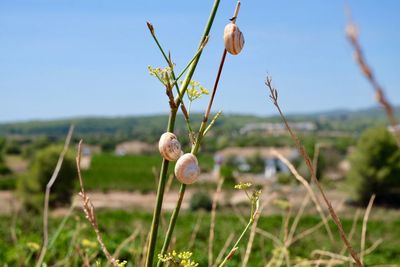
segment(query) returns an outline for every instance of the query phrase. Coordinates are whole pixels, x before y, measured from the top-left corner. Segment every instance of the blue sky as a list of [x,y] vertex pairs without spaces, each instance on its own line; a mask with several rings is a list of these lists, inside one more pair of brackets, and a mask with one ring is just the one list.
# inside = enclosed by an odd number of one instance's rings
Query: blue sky
[[[192,1],[98,0],[0,0],[0,121],[8,121],[94,115],[112,116],[163,113],[168,111],[168,104],[162,87],[154,78],[148,75],[147,66],[165,66],[163,61],[144,24],[148,20],[154,24],[159,39],[166,49],[170,49],[178,70],[184,67],[195,51],[212,4],[211,0]],[[288,112],[310,112],[340,108],[356,109],[375,105],[372,89],[361,75],[352,58],[352,51],[344,36],[344,1],[303,0],[298,1],[243,0],[238,24],[245,36],[246,44],[240,56],[228,56],[213,110],[222,110],[227,113],[242,113],[263,115],[272,114],[276,112],[269,100],[263,81],[267,73],[273,76],[274,84],[279,88],[281,107]],[[361,29],[361,41],[369,62],[372,66],[390,101],[396,104],[400,104],[400,76],[398,72],[400,66],[399,1],[387,1],[359,0],[349,2],[353,10],[353,17]],[[232,14],[236,0],[221,0],[220,7],[207,45],[194,78],[208,88],[212,87],[223,47],[222,36],[223,28]],[[194,104],[193,110],[204,110],[207,98]]]

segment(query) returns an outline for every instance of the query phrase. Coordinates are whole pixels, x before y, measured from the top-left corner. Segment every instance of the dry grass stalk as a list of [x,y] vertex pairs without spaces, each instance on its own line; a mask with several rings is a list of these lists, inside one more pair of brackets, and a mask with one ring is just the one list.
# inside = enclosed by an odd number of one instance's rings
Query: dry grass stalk
[[294,220],[291,226],[291,227],[287,240],[285,241],[285,245],[288,246],[293,243],[292,242],[293,238],[299,222],[304,212],[304,210],[310,199],[310,197],[308,194],[304,199],[300,207],[299,211],[298,211]]
[[292,238],[290,244],[292,244],[300,240],[313,233],[323,226],[325,224],[322,221],[321,222],[308,229],[301,232],[297,235]]
[[355,60],[360,68],[362,73],[367,79],[373,88],[375,92],[375,97],[377,102],[382,106],[385,111],[390,124],[397,143],[400,148],[400,128],[396,119],[394,113],[393,109],[390,103],[385,96],[383,89],[377,81],[373,72],[370,66],[366,62],[358,37],[358,29],[356,25],[352,22],[350,8],[347,9],[348,18],[348,22],[345,31],[346,31],[346,35],[352,46],[354,50],[354,54]]
[[[354,234],[355,233],[358,220],[359,217],[361,212],[360,209],[357,209],[354,215],[353,219],[352,226],[348,235],[349,240],[350,242],[353,238]],[[345,252],[346,248],[344,245],[341,252],[342,255]]]
[[342,255],[334,253],[328,251],[320,250],[314,250],[311,254],[312,258],[313,257],[317,255],[329,257],[332,259],[340,260],[344,262],[352,262],[352,259],[353,258]]
[[332,242],[334,239],[326,217],[319,203],[319,201],[307,180],[302,177],[298,172],[291,162],[282,155],[282,154],[275,150],[272,150],[272,153],[277,157],[288,167],[291,172],[299,182],[303,184],[306,189],[308,194],[311,198],[322,220],[326,230]]
[[365,247],[366,234],[367,230],[367,225],[369,217],[376,195],[374,193],[371,197],[364,215],[362,227],[361,244],[360,249],[361,247],[360,257],[361,261],[363,260]]
[[80,191],[79,195],[81,196],[83,205],[83,209],[87,219],[92,226],[95,232],[98,241],[102,250],[106,257],[108,261],[112,266],[117,267],[118,265],[115,259],[108,250],[105,245],[99,229],[97,221],[94,207],[90,199],[86,193],[84,189],[84,185],[80,167],[81,157],[81,152],[82,140],[80,140],[78,147],[78,153],[76,159],[77,168],[79,181],[80,185]]
[[18,239],[16,231],[16,226],[18,217],[20,210],[20,208],[16,206],[18,205],[12,201],[10,204],[10,205],[12,208],[12,217],[10,227],[10,236],[13,243],[15,246],[18,242]]
[[191,251],[193,247],[197,237],[197,235],[200,229],[201,223],[203,217],[203,213],[200,213],[198,216],[195,226],[194,226],[192,234],[189,242],[188,249],[190,251]]
[[376,249],[383,241],[383,239],[379,239],[377,240],[368,248],[364,251],[363,250],[364,255],[368,255],[368,254],[372,253],[372,251]]
[[311,178],[317,186],[318,189],[328,209],[331,216],[339,231],[341,239],[342,239],[355,262],[359,267],[363,267],[363,263],[361,261],[359,257],[352,247],[348,240],[339,217],[337,215],[326,195],[322,187],[317,178],[313,167],[312,162],[304,147],[297,136],[292,130],[278,103],[278,91],[272,85],[272,79],[268,76],[264,84],[269,88],[270,92],[270,96],[282,119],[291,137],[296,144],[298,150],[304,159],[308,169],[311,175]]
[[216,191],[214,194],[212,204],[211,216],[210,221],[209,241],[208,244],[208,266],[211,267],[213,263],[213,247],[215,231],[215,226],[216,210],[219,196],[221,192],[223,183],[224,183],[224,177],[221,177],[219,180]]
[[216,267],[219,262],[221,262],[222,259],[232,242],[235,236],[233,231],[228,237],[223,246],[216,259],[214,265],[213,263],[213,267]]
[[168,178],[165,189],[165,193],[168,193],[170,190],[172,185],[172,181],[173,183],[175,176],[174,178],[174,174],[171,173]]
[[283,226],[282,224],[283,230],[283,243],[285,244],[287,241],[289,233],[289,224],[291,216],[291,206],[290,203],[286,209],[286,216],[284,216],[283,221]]
[[43,224],[43,242],[41,252],[37,262],[36,263],[36,267],[41,267],[44,257],[47,251],[48,243],[48,221],[49,205],[50,193],[51,189],[55,182],[58,176],[60,170],[66,153],[67,153],[74,129],[74,125],[71,125],[68,132],[64,145],[62,152],[61,152],[55,168],[53,173],[49,181],[46,186],[45,197],[44,201]]
[[[320,259],[316,260],[304,260],[294,265],[293,267],[297,267],[306,266],[306,267],[313,266],[327,265],[332,261],[331,260],[325,260]],[[344,263],[344,262],[340,260],[334,259],[333,261],[332,259],[333,264],[335,265],[339,265]]]
[[266,205],[265,201],[262,206],[260,208],[260,212],[256,214],[255,218],[254,216],[254,221],[252,225],[250,233],[249,238],[244,256],[242,262],[242,267],[246,267],[251,253],[254,240],[257,228],[257,225],[263,209]]
[[[348,239],[350,243],[351,242],[355,233],[357,224],[361,210],[360,212],[360,209],[357,209],[353,216],[352,225],[348,235]],[[343,255],[344,254],[346,250],[346,246],[344,244],[339,254]],[[333,266],[334,266],[334,261],[335,260],[331,259],[331,262],[327,265],[328,267]]]
[[256,232],[265,238],[269,239],[274,242],[275,246],[283,246],[283,244],[281,240],[279,238],[272,234],[271,233],[257,227]]
[[141,229],[142,231],[141,227],[137,227],[133,233],[132,231],[132,234],[120,243],[118,247],[116,249],[113,255],[114,260],[115,259],[118,258],[121,251],[130,243],[135,240],[140,233]]

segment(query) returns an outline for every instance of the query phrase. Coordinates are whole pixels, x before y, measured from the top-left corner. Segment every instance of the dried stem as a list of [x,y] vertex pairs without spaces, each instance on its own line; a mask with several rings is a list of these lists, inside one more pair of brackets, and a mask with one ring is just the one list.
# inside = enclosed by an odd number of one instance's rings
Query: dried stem
[[291,137],[296,144],[297,148],[304,159],[308,169],[311,175],[311,178],[317,186],[319,191],[322,196],[331,216],[339,231],[341,239],[342,239],[348,250],[358,267],[363,267],[363,264],[360,259],[356,252],[355,252],[347,238],[340,220],[327,197],[323,189],[316,176],[313,166],[312,162],[304,147],[300,141],[297,136],[292,130],[288,123],[286,118],[283,113],[278,103],[278,93],[276,89],[272,85],[272,79],[268,76],[264,84],[269,88],[270,92],[270,96],[280,115]]
[[289,234],[287,239],[285,242],[285,246],[287,246],[287,247],[291,244],[296,230],[301,217],[303,214],[304,210],[310,199],[310,195],[307,195],[302,202],[302,203],[291,226]]
[[295,167],[291,164],[289,160],[282,155],[282,154],[275,150],[272,150],[272,153],[277,157],[288,167],[291,172],[299,182],[303,184],[306,189],[308,194],[311,198],[314,203],[317,210],[321,217],[331,241],[334,241],[333,236],[325,215],[314,192],[309,184],[297,171]]
[[208,266],[211,267],[213,264],[213,248],[215,231],[215,226],[216,210],[219,197],[220,194],[222,190],[222,186],[224,182],[224,177],[221,177],[219,180],[216,191],[214,194],[212,204],[211,216],[210,221],[209,241],[208,244]]
[[191,251],[192,247],[193,247],[196,240],[197,235],[200,229],[202,218],[203,220],[203,213],[200,213],[198,216],[196,223],[193,229],[193,230],[188,246],[188,250]]
[[130,243],[136,239],[136,238],[139,234],[141,230],[141,227],[137,228],[136,228],[134,232],[132,232],[132,234],[120,243],[118,247],[116,249],[113,255],[114,260],[115,259],[118,258],[121,251]]
[[234,233],[230,233],[230,234],[224,244],[221,250],[216,259],[215,264],[214,262],[213,267],[216,267],[218,262],[220,262],[223,256],[226,252],[229,246],[233,240],[234,236],[235,236]]
[[264,201],[263,207],[260,208],[260,212],[256,214],[255,218],[254,216],[254,221],[250,231],[249,239],[247,245],[244,257],[242,261],[242,267],[246,267],[249,260],[253,244],[256,232],[259,219],[261,216],[261,214],[262,210],[266,203]]
[[361,243],[360,249],[361,247],[360,257],[361,261],[363,261],[365,246],[366,235],[367,229],[367,225],[369,216],[376,196],[374,193],[371,197],[364,215],[362,228]]
[[80,191],[79,195],[81,196],[83,205],[83,209],[85,214],[86,219],[90,222],[95,232],[98,241],[102,250],[108,261],[112,266],[117,267],[118,265],[114,257],[110,253],[106,247],[102,238],[98,225],[94,207],[89,197],[86,193],[84,189],[84,185],[80,167],[81,157],[81,152],[82,140],[80,140],[78,147],[78,153],[76,159],[77,169],[80,186]]
[[355,60],[364,76],[365,76],[371,85],[375,92],[375,97],[377,102],[382,106],[385,111],[398,146],[400,147],[400,128],[397,121],[392,107],[390,103],[385,96],[384,90],[381,86],[377,81],[373,72],[371,68],[367,63],[363,53],[362,48],[358,39],[358,29],[356,25],[352,21],[350,12],[350,8],[347,9],[348,18],[348,22],[346,28],[346,35],[354,50],[354,54]]
[[44,202],[43,225],[43,242],[41,252],[37,262],[35,266],[37,267],[41,266],[47,251],[48,243],[48,221],[49,203],[50,193],[51,189],[57,178],[60,170],[66,153],[67,153],[74,129],[74,125],[71,125],[68,132],[64,145],[63,149],[60,155],[53,173],[49,181],[46,186],[45,197]]

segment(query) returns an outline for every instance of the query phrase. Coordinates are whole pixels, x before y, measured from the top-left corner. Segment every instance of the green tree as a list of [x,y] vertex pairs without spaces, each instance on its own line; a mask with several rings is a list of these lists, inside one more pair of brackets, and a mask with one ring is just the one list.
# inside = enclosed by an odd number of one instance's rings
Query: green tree
[[351,158],[351,170],[348,178],[357,181],[358,185],[357,189],[359,201],[364,204],[368,203],[369,199],[374,192],[376,195],[376,203],[393,206],[400,206],[400,150],[396,144],[394,137],[384,128],[372,128],[367,130],[363,133]]
[[10,173],[11,172],[9,168],[6,166],[3,154],[4,154],[4,148],[6,143],[6,139],[1,137],[0,138],[0,175],[5,175]]
[[[17,186],[18,191],[26,208],[35,211],[40,211],[43,206],[44,195],[46,188],[46,186],[52,175],[63,147],[57,146],[50,146],[37,153],[30,167],[30,173],[19,179]],[[66,205],[70,203],[72,194],[74,189],[74,185],[76,176],[76,167],[73,155],[71,153],[67,153],[64,158],[63,163],[56,181],[51,189],[50,200],[50,207],[54,207]]]

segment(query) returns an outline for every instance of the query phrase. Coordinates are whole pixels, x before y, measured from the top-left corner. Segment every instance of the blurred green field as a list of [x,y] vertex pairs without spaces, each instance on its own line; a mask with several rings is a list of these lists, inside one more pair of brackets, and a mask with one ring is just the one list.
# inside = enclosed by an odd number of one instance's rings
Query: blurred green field
[[[119,258],[128,261],[128,266],[140,266],[139,262],[151,219],[151,214],[142,212],[112,211],[98,211],[98,222],[108,249],[113,252],[118,245],[134,231],[138,228],[139,233],[135,240],[130,243],[122,250]],[[49,265],[67,258],[67,266],[80,266],[83,255],[90,255],[104,262],[104,258],[98,246],[92,229],[84,218],[81,211],[76,211],[67,221],[58,238],[49,249],[46,259]],[[17,241],[15,246],[12,240],[10,228],[13,220],[8,216],[0,216],[0,240],[4,238],[4,242],[0,242],[0,263],[9,263],[9,266],[17,266],[20,259],[26,259],[31,252],[33,258],[26,264],[30,266],[38,252],[31,249],[41,243],[41,236],[42,222],[39,216],[25,216],[18,217],[15,230]],[[206,213],[184,212],[178,220],[176,231],[176,238],[175,249],[179,251],[190,250],[194,253],[193,258],[202,266],[207,266],[207,253],[210,215]],[[377,239],[382,238],[382,243],[370,254],[365,257],[366,266],[378,264],[400,264],[400,218],[386,221],[381,220],[369,221],[368,226],[366,248],[370,247]],[[334,245],[330,242],[323,227],[320,227],[317,231],[295,243],[290,248],[290,256],[292,260],[296,258],[311,258],[312,251],[318,249],[337,253],[342,249],[342,244],[336,230],[334,234],[336,238]],[[218,254],[228,236],[233,232],[237,238],[244,226],[235,214],[219,211],[216,221],[216,235],[214,243],[214,255]],[[265,262],[269,260],[272,254],[274,246],[272,241],[257,234],[254,243],[248,266],[265,266]],[[277,215],[260,218],[258,226],[262,229],[280,237],[282,236],[282,217]],[[299,233],[319,223],[320,219],[314,216],[304,216],[301,220],[296,233]],[[247,234],[237,253],[228,266],[239,266],[248,238]],[[352,244],[359,252],[362,221],[358,221]],[[50,219],[50,242],[56,229],[62,218]],[[194,227],[199,220],[200,227],[192,247],[188,247]],[[344,230],[349,233],[352,223],[352,219],[343,219]],[[165,224],[162,224],[161,233],[165,232]],[[330,224],[334,230],[334,224]]]
[[[153,171],[154,170],[158,173],[160,164],[162,160],[160,155],[134,155],[118,156],[111,154],[97,154],[93,156],[90,168],[83,172],[85,185],[85,190],[94,190],[103,191],[116,190],[133,191],[148,192],[156,189],[155,178]],[[203,171],[210,171],[213,166],[213,158],[209,155],[203,155],[199,157],[200,165]],[[170,168],[170,174],[174,169]],[[175,166],[173,162],[171,166]]]

